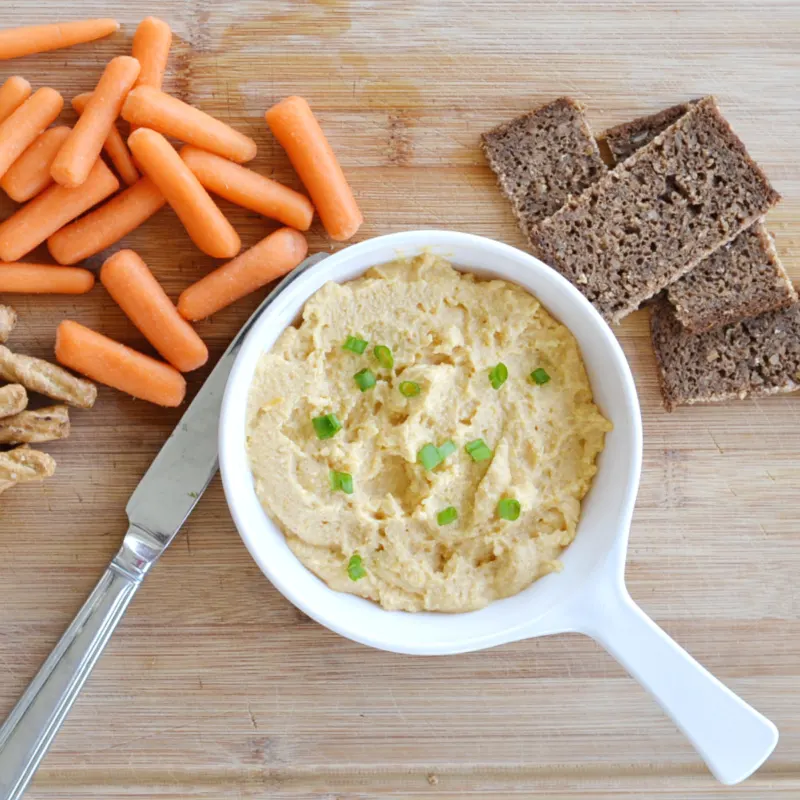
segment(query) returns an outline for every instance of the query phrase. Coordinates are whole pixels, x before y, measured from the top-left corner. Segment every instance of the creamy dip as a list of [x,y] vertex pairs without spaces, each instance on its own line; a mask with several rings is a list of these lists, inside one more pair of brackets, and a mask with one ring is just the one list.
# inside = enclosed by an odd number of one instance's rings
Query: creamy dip
[[247,444],[257,495],[301,562],[334,589],[366,597],[389,609],[459,612],[480,608],[496,599],[518,593],[541,576],[560,569],[559,555],[575,536],[583,498],[596,471],[595,463],[611,425],[596,408],[577,343],[567,328],[555,321],[532,295],[511,283],[459,273],[441,258],[428,254],[372,268],[363,277],[341,285],[328,282],[306,304],[299,325],[286,329],[258,366],[249,398]]

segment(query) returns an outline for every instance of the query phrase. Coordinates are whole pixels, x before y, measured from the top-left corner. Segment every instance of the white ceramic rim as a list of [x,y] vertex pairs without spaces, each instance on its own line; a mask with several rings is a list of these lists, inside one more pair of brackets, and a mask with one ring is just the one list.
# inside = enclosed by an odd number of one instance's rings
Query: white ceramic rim
[[[623,352],[614,334],[592,305],[567,280],[533,256],[494,240],[460,232],[424,230],[392,234],[361,242],[329,256],[285,287],[252,327],[231,370],[222,404],[219,450],[223,486],[234,522],[249,552],[272,584],[294,605],[321,624],[347,638],[380,649],[409,654],[445,654],[475,650],[552,631],[544,621],[548,614],[574,596],[576,587],[612,560],[621,580],[628,531],[640,475],[642,443],[640,411],[634,381]],[[598,473],[587,498],[575,542],[563,553],[564,572],[546,576],[516,596],[496,601],[482,610],[457,614],[389,612],[368,600],[332,590],[297,561],[280,532],[257,501],[245,449],[245,414],[250,383],[258,358],[296,317],[308,298],[328,280],[345,281],[357,277],[368,268],[400,256],[410,256],[428,249],[451,259],[456,267],[484,276],[513,281],[535,294],[555,317],[572,316],[569,326],[578,339],[598,406],[615,424],[598,463]],[[587,504],[604,508],[596,518],[606,521],[592,533],[584,531]],[[545,301],[543,295],[555,297],[554,304]],[[603,354],[588,359],[587,352]]]

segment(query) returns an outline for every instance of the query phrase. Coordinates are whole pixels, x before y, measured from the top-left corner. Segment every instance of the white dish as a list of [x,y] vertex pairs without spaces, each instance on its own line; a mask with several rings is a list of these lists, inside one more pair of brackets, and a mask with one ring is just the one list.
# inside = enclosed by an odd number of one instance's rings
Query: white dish
[[[348,638],[370,646],[399,653],[437,655],[472,651],[532,637],[563,632],[581,632],[597,640],[651,693],[692,742],[717,778],[726,784],[738,783],[758,768],[774,749],[779,735],[774,725],[722,685],[656,626],[631,600],[624,585],[624,566],[629,528],[640,476],[642,452],[642,431],[638,399],[628,364],[614,334],[589,302],[566,280],[534,257],[501,243],[468,234],[438,231],[415,231],[376,238],[351,246],[323,260],[287,285],[254,324],[231,371],[223,403],[220,425],[220,467],[228,504],[243,541],[265,575],[284,596],[319,623]],[[369,267],[416,253],[431,249],[463,270],[514,282],[534,294],[550,313],[570,329],[578,341],[598,406],[615,427],[607,436],[592,489],[585,499],[576,539],[563,554],[564,571],[542,578],[518,595],[500,600],[479,611],[457,614],[389,612],[367,600],[332,590],[304,567],[289,549],[281,532],[262,509],[255,492],[246,452],[245,429],[247,398],[258,359],[298,315],[309,298],[327,281],[343,282],[359,276]]]

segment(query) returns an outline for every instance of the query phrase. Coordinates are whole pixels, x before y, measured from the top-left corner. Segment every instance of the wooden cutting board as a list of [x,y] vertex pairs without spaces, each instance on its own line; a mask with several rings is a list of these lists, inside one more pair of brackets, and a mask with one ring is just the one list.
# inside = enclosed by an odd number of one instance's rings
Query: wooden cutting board
[[[716,785],[684,738],[622,669],[587,638],[560,636],[453,658],[410,658],[373,651],[339,638],[296,611],[262,577],[236,535],[217,480],[141,591],[81,696],[30,790],[28,798],[196,797],[219,798],[522,798],[796,798],[800,796],[800,536],[800,396],[786,396],[665,414],[660,405],[645,313],[639,312],[617,329],[641,393],[645,431],[644,474],[632,531],[628,575],[633,597],[704,664],[778,724],[783,739],[760,774],[735,790]],[[367,221],[357,238],[428,226],[466,231],[525,246],[477,146],[480,131],[565,92],[583,100],[596,130],[692,97],[714,92],[730,121],[786,199],[768,219],[789,272],[800,280],[800,168],[798,158],[800,50],[800,6],[795,2],[581,2],[353,1],[163,0],[150,6],[116,0],[17,0],[3,4],[3,27],[111,14],[123,21],[122,33],[102,42],[2,63],[0,79],[19,72],[36,85],[53,85],[68,97],[92,88],[105,61],[127,51],[136,23],[148,12],[170,21],[176,36],[165,88],[254,136],[260,146],[255,168],[293,186],[298,182],[262,120],[267,106],[293,92],[308,97],[352,181]],[[93,412],[75,412],[73,438],[47,447],[60,464],[53,481],[3,494],[0,508],[0,716],[8,712],[117,549],[125,528],[124,503],[180,415],[103,390]],[[12,345],[35,356],[51,356],[56,323],[67,315],[144,350],[149,348],[99,287],[82,299],[18,299],[21,322]],[[214,266],[189,241],[171,210],[165,210],[125,241],[145,258],[172,296]],[[253,295],[198,327],[216,358],[261,298]],[[270,222],[225,205],[248,247],[271,229]],[[310,237],[312,252],[330,247],[316,226]],[[205,378],[205,371],[190,378],[192,393]]]

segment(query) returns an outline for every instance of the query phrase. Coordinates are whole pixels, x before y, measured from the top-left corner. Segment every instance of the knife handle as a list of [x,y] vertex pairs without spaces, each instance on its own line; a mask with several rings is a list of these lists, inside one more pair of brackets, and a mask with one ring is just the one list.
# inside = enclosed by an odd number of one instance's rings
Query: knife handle
[[129,572],[122,566],[112,562],[83,606],[28,687],[0,729],[0,800],[16,800],[21,797],[68,712],[139,586],[143,577]]

